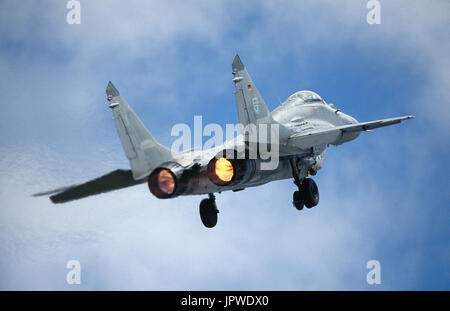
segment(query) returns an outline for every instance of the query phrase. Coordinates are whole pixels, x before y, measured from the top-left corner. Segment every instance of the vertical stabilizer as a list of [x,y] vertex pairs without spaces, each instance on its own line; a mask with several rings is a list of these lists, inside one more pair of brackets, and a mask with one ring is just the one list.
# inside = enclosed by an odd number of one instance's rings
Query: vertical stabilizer
[[112,109],[114,120],[123,148],[131,166],[133,177],[136,180],[147,177],[151,172],[155,168],[162,163],[172,158],[170,150],[157,142],[131,108],[112,83],[110,81],[106,89],[107,98],[110,103],[109,107]]
[[[273,119],[270,112],[257,88],[238,55],[236,55],[232,63],[232,73],[234,77],[233,80],[236,90],[235,89],[236,104],[238,113],[239,123],[246,127],[249,125],[256,125],[255,129],[259,130],[259,124],[267,124],[269,129],[270,124],[276,124],[279,126],[280,136],[286,135],[287,129]],[[245,133],[246,141],[248,141],[249,134],[253,134],[251,130]],[[255,133],[254,137],[258,137],[260,133]],[[271,136],[269,133],[267,137]]]
[[235,94],[238,113],[239,121],[244,127],[249,124],[270,123],[271,121],[270,113],[263,99],[238,55],[236,55],[232,64],[233,81],[235,84],[236,90]]

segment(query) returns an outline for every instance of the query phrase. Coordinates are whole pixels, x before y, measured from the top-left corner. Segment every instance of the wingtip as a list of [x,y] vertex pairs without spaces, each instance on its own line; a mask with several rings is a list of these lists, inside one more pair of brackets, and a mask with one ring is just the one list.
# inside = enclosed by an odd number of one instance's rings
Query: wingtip
[[51,196],[49,197],[50,201],[54,204],[62,203],[63,202],[59,202],[57,199],[56,195]]
[[112,97],[119,96],[120,94],[118,90],[116,88],[110,80],[109,82],[106,89],[106,93],[109,99],[109,97]]
[[233,71],[237,71],[242,70],[245,68],[238,54],[236,54],[232,63],[232,67]]

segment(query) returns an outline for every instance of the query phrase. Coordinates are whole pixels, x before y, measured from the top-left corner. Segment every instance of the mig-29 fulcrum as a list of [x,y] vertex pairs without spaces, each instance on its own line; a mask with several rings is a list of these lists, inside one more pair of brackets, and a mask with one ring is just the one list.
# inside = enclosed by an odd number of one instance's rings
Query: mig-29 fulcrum
[[[166,199],[184,195],[209,195],[200,202],[200,214],[203,224],[210,229],[217,224],[218,212],[214,193],[231,190],[236,191],[265,184],[272,181],[292,178],[298,190],[293,193],[293,205],[299,210],[316,206],[319,201],[319,192],[316,183],[308,176],[316,174],[323,164],[327,147],[331,145],[339,145],[357,138],[361,132],[398,123],[414,116],[405,116],[360,123],[331,104],[327,104],[319,95],[311,91],[300,91],[293,94],[277,108],[270,112],[238,55],[232,61],[232,71],[239,122],[242,128],[247,130],[222,145],[206,150],[193,149],[177,153],[158,143],[150,133],[111,82],[107,86],[106,93],[120,140],[131,167],[130,171],[119,169],[96,179],[80,184],[41,193],[35,195],[50,195],[51,202],[62,203],[147,182],[151,193],[158,198]],[[266,149],[277,150],[277,166],[271,169],[263,168],[266,163],[274,159],[263,158],[259,150],[263,142],[258,140],[262,137],[268,137],[275,132],[261,133],[261,128],[269,129],[276,127],[277,140],[264,141]],[[277,146],[267,146],[275,141]]]

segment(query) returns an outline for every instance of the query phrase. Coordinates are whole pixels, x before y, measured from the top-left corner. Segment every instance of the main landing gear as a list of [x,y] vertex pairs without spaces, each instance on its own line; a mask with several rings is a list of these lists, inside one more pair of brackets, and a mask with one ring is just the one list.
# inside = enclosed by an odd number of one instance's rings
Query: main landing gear
[[201,201],[199,209],[200,213],[201,220],[205,227],[210,228],[214,227],[217,223],[219,210],[217,208],[214,194],[210,193],[208,199],[204,199]]
[[299,190],[294,192],[293,197],[293,206],[299,210],[302,210],[304,206],[311,208],[317,205],[319,201],[319,193],[318,188],[316,184],[312,178],[306,178],[300,183]]
[[300,181],[298,170],[293,159],[292,158],[290,162],[292,168],[294,180],[295,185],[298,187],[298,190],[294,192],[293,197],[293,204],[296,209],[301,210],[306,206],[307,208],[311,208],[317,205],[319,201],[319,194],[318,187],[314,180],[310,178],[304,178]]

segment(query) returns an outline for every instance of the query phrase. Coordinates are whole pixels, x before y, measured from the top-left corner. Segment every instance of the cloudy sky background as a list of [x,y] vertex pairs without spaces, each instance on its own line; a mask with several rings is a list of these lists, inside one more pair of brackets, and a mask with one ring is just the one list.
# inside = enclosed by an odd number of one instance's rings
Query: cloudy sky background
[[[0,91],[2,95],[0,123],[0,289],[158,289],[176,290],[425,289],[450,289],[449,133],[450,125],[450,25],[448,1],[382,1],[382,25],[366,24],[366,1],[149,1],[81,1],[81,25],[67,25],[65,1],[7,1],[0,2]],[[30,194],[91,179],[115,169],[128,168],[103,91],[111,79],[157,139],[168,146],[176,139],[169,134],[175,123],[193,124],[193,115],[203,115],[203,123],[237,123],[230,62],[238,52],[271,110],[295,91],[309,88],[361,122],[412,113],[417,119],[362,135],[356,141],[329,149],[324,169],[315,177],[322,197],[318,207],[299,212],[291,206],[293,186],[291,179],[236,193],[223,193],[217,197],[220,213],[218,226],[211,230],[204,228],[198,214],[199,196],[157,200],[143,185],[62,205],[53,205],[46,197],[34,198]],[[382,285],[370,286],[366,284],[366,263],[373,258],[381,262]],[[72,259],[81,261],[82,285],[66,285],[66,262]]]

